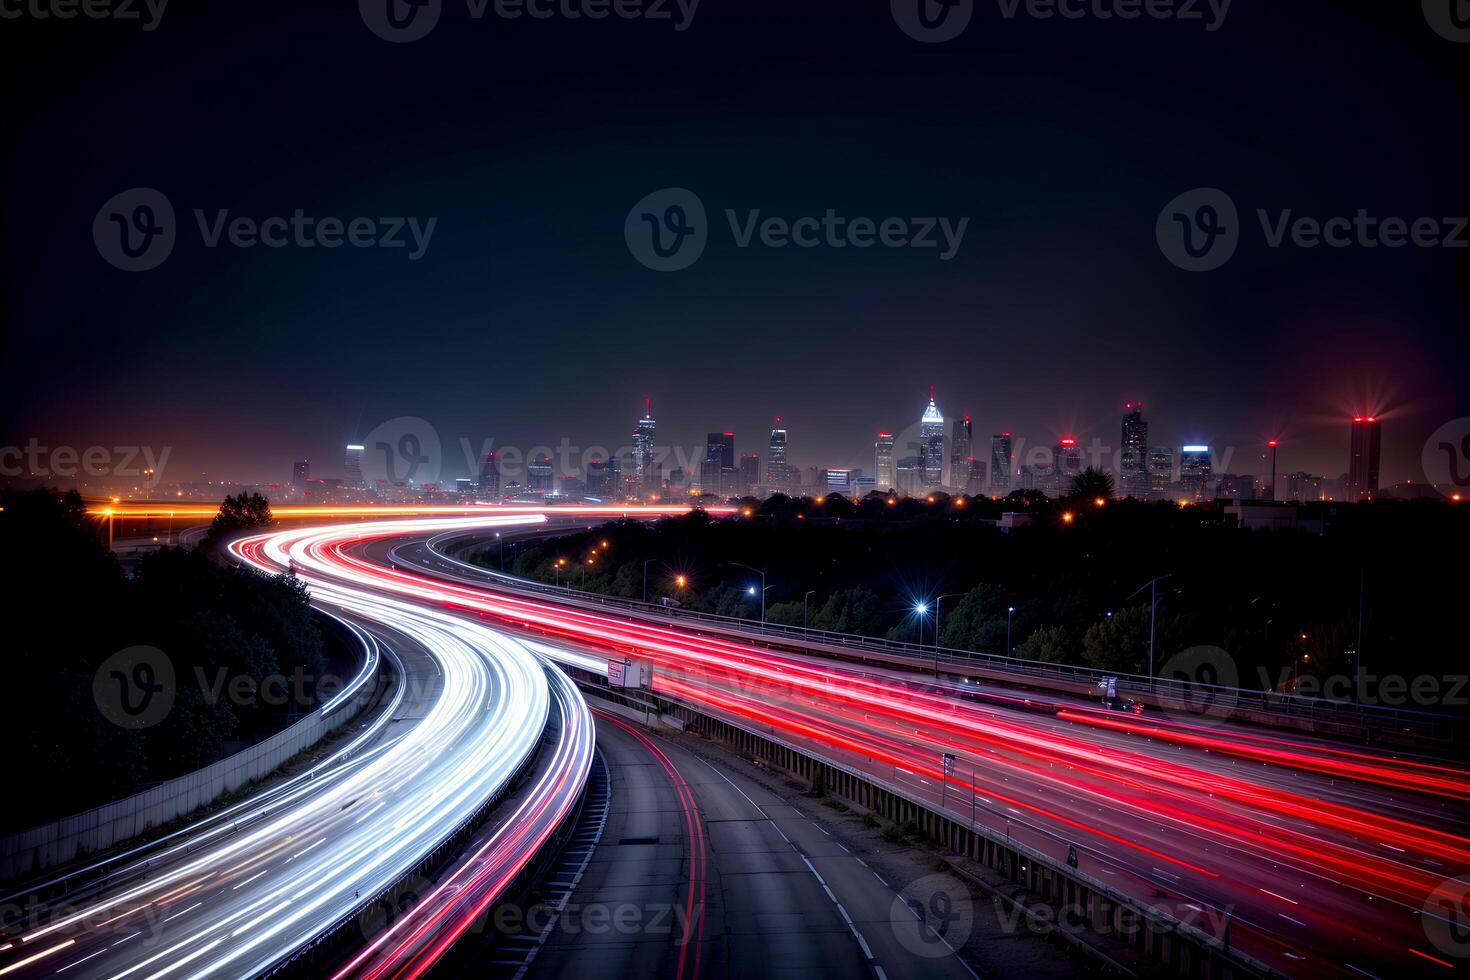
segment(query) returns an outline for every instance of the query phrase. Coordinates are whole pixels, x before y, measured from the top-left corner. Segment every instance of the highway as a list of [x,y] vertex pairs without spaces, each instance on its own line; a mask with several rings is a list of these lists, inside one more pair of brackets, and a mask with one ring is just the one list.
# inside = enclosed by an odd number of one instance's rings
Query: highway
[[[379,975],[391,964],[396,975],[413,976],[428,968],[470,909],[498,895],[496,887],[517,871],[579,793],[591,761],[592,728],[580,696],[561,675],[519,641],[457,616],[341,582],[320,557],[343,539],[359,540],[386,526],[360,524],[334,528],[304,528],[258,536],[236,543],[236,555],[266,570],[296,569],[318,604],[368,627],[403,672],[386,705],[306,777],[264,792],[232,809],[229,821],[209,820],[174,845],[127,864],[80,902],[41,909],[31,927],[0,946],[0,976],[58,975],[109,979],[259,975],[363,907],[374,894],[409,871],[515,777],[540,741],[555,702],[563,736],[503,832],[490,838],[416,917],[404,917],[370,958],[345,965],[342,975]],[[506,517],[506,523],[540,518]]]
[[[1445,956],[1426,939],[1424,900],[1443,881],[1470,870],[1469,774],[1453,766],[1338,747],[1319,740],[1270,734],[1228,724],[1207,728],[1065,705],[1047,712],[978,701],[929,680],[765,649],[510,591],[497,581],[449,564],[416,572],[387,556],[404,541],[381,541],[351,565],[394,591],[476,613],[500,624],[588,648],[645,658],[655,666],[655,691],[836,760],[947,809],[1059,861],[1076,847],[1080,872],[1224,940],[1287,975],[1349,974],[1388,977],[1444,968]],[[945,752],[957,757],[947,781],[940,766]]]

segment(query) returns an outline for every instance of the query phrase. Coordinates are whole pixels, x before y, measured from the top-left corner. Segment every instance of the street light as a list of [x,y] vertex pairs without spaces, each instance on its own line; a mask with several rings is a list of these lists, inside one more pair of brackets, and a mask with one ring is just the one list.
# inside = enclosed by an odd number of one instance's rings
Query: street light
[[1016,609],[1014,606],[1009,606],[1007,610],[1007,641],[1006,654],[1008,659],[1011,655],[1011,635],[1012,617]]
[[1154,678],[1154,661],[1156,632],[1155,628],[1157,604],[1157,585],[1160,581],[1172,577],[1170,574],[1158,576],[1146,583],[1127,598],[1131,599],[1145,589],[1151,589],[1151,605],[1149,649],[1149,679]]
[[[745,568],[759,575],[761,579],[761,585],[760,596],[761,604],[760,621],[763,626],[765,622],[765,596],[767,589],[765,572],[748,565],[742,563],[734,562],[733,564],[739,567]],[[748,588],[748,595],[755,595],[755,589],[753,586]]]
[[810,596],[815,593],[815,589],[806,591],[803,597],[803,628],[804,632],[808,631],[808,601]]
[[914,607],[914,611],[919,617],[918,644],[922,650],[923,641],[922,636],[923,623],[928,611],[928,604],[924,601],[918,601]]

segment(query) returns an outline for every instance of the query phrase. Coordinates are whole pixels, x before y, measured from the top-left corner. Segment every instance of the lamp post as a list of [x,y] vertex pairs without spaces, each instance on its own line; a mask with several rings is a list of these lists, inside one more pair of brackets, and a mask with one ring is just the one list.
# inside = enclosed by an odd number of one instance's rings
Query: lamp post
[[1011,638],[1012,616],[1016,610],[1014,606],[1009,606],[1007,610],[1007,640],[1006,655],[1008,659],[1011,655]]
[[953,593],[939,596],[935,601],[935,617],[936,621],[935,636],[934,668],[936,680],[939,676],[940,631],[941,627],[942,601],[946,598],[962,596],[967,593]]
[[808,632],[808,605],[809,597],[817,591],[814,589],[806,592],[803,597],[803,631]]
[[1154,678],[1155,643],[1156,634],[1157,584],[1161,581],[1173,576],[1167,574],[1153,578],[1142,586],[1127,598],[1131,599],[1145,589],[1149,589],[1151,593],[1150,616],[1149,661],[1149,679]]
[[928,602],[920,601],[914,606],[914,611],[919,618],[918,640],[918,644],[922,650],[923,642],[922,634],[924,621],[927,615],[928,609]]
[[[745,568],[759,575],[761,580],[760,599],[760,621],[763,626],[765,622],[765,596],[767,589],[765,572],[748,565],[736,562],[734,564],[739,567]],[[748,589],[749,594],[754,594],[754,586]]]

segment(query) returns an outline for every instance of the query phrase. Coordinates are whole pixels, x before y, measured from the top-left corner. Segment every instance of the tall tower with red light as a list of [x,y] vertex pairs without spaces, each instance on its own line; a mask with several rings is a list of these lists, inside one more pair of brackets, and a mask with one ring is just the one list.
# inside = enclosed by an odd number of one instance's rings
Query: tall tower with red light
[[1377,494],[1379,488],[1382,433],[1381,421],[1376,415],[1361,415],[1353,417],[1351,431],[1349,476],[1347,498],[1352,501],[1371,499]]

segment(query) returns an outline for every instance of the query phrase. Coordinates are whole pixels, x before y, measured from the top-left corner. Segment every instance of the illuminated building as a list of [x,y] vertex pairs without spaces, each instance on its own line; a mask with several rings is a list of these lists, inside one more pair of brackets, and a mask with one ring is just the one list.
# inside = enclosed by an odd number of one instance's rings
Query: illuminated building
[[1186,445],[1181,448],[1179,482],[1187,495],[1197,500],[1204,498],[1213,476],[1210,447],[1206,445]]
[[487,499],[495,499],[499,497],[501,489],[500,457],[497,451],[488,451],[482,461],[478,477],[478,493]]
[[1174,481],[1174,451],[1172,447],[1155,446],[1148,449],[1147,472],[1149,495],[1156,498],[1161,498],[1168,493],[1169,486]]
[[633,435],[633,478],[639,492],[646,492],[656,489],[657,476],[654,458],[654,444],[656,423],[651,413],[651,398],[645,400],[645,415],[637,421],[636,429]]
[[775,486],[786,486],[790,481],[787,459],[787,431],[782,425],[782,417],[775,416],[775,426],[771,431],[767,454],[766,481]]
[[949,486],[958,491],[965,492],[969,486],[971,469],[972,419],[967,415],[953,421],[951,430]]
[[1053,448],[1053,468],[1054,490],[1061,495],[1070,494],[1073,480],[1083,471],[1083,461],[1082,450],[1074,436],[1063,436]]
[[1149,426],[1142,416],[1143,405],[1139,403],[1127,403],[1122,423],[1121,452],[1119,462],[1120,488],[1123,495],[1143,499],[1150,493],[1151,485],[1148,470],[1148,438]]
[[1354,501],[1373,498],[1379,490],[1381,442],[1381,421],[1375,416],[1359,416],[1352,419],[1350,450],[1350,461],[1347,491],[1347,500]]
[[350,488],[359,488],[365,485],[362,470],[362,460],[365,446],[359,445],[347,445],[345,459],[345,468],[346,474],[345,485]]
[[298,491],[302,491],[310,480],[310,465],[309,461],[301,460],[293,463],[292,478],[292,487]]
[[990,490],[993,495],[1004,496],[1011,491],[1011,477],[1013,470],[1013,441],[1011,432],[1002,432],[992,436],[990,471]]
[[527,472],[529,488],[532,493],[550,493],[554,492],[553,469],[551,457],[545,454],[538,454],[527,464]]
[[923,479],[925,488],[940,487],[943,481],[944,453],[944,419],[935,402],[933,386],[931,386],[929,403],[920,420],[921,441],[920,454],[923,461]]
[[898,489],[898,484],[894,456],[894,434],[886,432],[879,432],[874,445],[876,470],[876,486],[881,489]]

